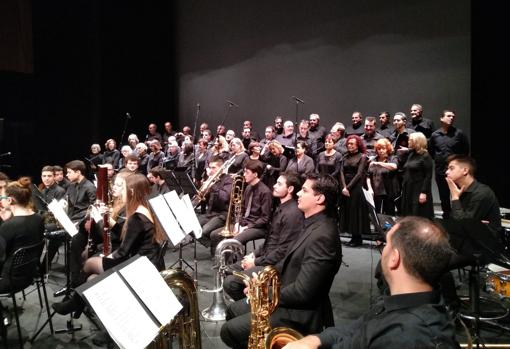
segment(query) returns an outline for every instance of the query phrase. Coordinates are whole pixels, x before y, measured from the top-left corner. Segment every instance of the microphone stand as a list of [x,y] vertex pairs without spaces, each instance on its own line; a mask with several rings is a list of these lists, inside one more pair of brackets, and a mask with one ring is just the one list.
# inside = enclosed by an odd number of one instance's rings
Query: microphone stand
[[200,110],[200,105],[198,102],[196,106],[197,107],[196,114],[194,122],[193,133],[193,143],[196,143],[197,141],[196,136],[196,132],[197,124],[199,116]]
[[[294,145],[296,149],[297,147],[297,135],[299,131],[298,118],[299,104],[304,102],[303,100],[298,98],[294,96],[290,97],[293,98],[295,101],[295,126],[296,130],[294,132]],[[297,155],[295,155],[296,157],[296,171],[299,175],[299,165]]]
[[227,101],[228,107],[228,108],[223,118],[223,119],[219,125],[224,125],[225,122],[231,110],[234,106],[238,107],[239,106],[230,101]]
[[118,144],[121,145],[122,145],[124,136],[127,129],[128,123],[131,118],[131,115],[128,113],[126,113],[126,116],[123,130]]

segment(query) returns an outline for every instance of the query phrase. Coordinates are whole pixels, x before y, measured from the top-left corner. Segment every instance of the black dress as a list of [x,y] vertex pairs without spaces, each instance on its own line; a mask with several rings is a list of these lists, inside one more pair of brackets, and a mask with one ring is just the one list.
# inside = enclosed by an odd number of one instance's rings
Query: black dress
[[[428,153],[421,154],[411,151],[404,167],[402,190],[402,194],[401,215],[406,216],[413,215],[432,219],[434,216],[431,183],[433,168],[433,161]],[[427,197],[427,201],[423,204],[419,204],[419,197],[420,193],[425,193]]]
[[[379,165],[373,164],[368,166],[368,175],[371,181],[371,185],[374,192],[374,197],[376,212],[391,215],[395,215],[395,205],[394,200],[400,193],[399,183],[396,177],[397,170],[391,170]],[[390,156],[386,161],[388,163],[392,163],[397,165],[397,160],[394,156]],[[379,162],[376,158],[373,162]]]
[[121,243],[119,248],[112,253],[112,258],[103,257],[103,269],[107,270],[138,254],[142,256],[147,256],[151,262],[157,266],[159,247],[158,243],[154,241],[154,224],[143,214],[136,212],[126,220],[127,226],[125,236]]
[[340,172],[341,168],[342,156],[340,152],[336,151],[333,155],[329,156],[323,150],[318,156],[316,168],[316,172],[322,175],[329,174],[337,178]]
[[363,240],[361,234],[366,234],[370,233],[370,226],[367,205],[362,188],[366,177],[365,175],[367,160],[366,154],[358,153],[353,154],[348,152],[344,157],[340,174],[341,190],[345,187],[351,192],[349,197],[341,195],[341,202],[340,225],[343,232],[351,233],[353,242],[359,243]]

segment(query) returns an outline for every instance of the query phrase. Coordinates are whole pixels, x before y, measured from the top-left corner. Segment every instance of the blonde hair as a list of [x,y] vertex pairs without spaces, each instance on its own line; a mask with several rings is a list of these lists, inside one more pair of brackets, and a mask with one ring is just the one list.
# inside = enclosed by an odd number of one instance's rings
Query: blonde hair
[[270,142],[269,142],[268,146],[270,151],[273,149],[278,149],[279,153],[283,155],[284,149],[280,142],[274,140]]
[[412,141],[413,146],[412,147],[412,148],[416,153],[421,154],[427,153],[427,140],[424,134],[420,132],[414,132],[409,135],[409,141]]
[[245,148],[243,143],[240,138],[239,138],[236,137],[231,140],[230,145],[232,145],[234,143],[239,144],[241,148],[241,149],[240,153],[245,151]]

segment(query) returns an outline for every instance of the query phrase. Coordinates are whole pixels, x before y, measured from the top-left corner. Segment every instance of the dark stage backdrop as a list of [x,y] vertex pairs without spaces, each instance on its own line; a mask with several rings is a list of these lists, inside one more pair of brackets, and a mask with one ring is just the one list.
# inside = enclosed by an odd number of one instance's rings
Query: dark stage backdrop
[[[300,106],[298,119],[317,111],[326,127],[338,120],[348,124],[354,109],[372,116],[383,110],[408,112],[411,103],[422,103],[426,116],[438,123],[438,115],[443,108],[454,108],[458,115],[457,125],[472,135],[473,152],[480,164],[479,178],[494,187],[503,205],[510,206],[510,196],[500,160],[493,161],[490,155],[504,150],[508,122],[501,104],[506,100],[506,91],[497,87],[508,80],[505,58],[498,49],[505,40],[505,13],[493,2],[398,0],[385,2],[372,0],[348,1],[265,1],[144,1],[132,5],[122,1],[80,0],[32,1],[32,7],[11,4],[28,4],[30,0],[9,0],[8,10],[0,13],[3,23],[14,23],[9,17],[32,18],[32,32],[19,34],[25,45],[32,36],[33,73],[21,73],[15,69],[0,71],[0,119],[4,119],[0,154],[11,150],[14,155],[0,158],[0,165],[11,165],[6,171],[15,177],[21,174],[37,176],[42,164],[61,163],[88,154],[90,143],[103,143],[109,137],[119,138],[128,112],[135,117],[129,121],[126,133],[134,132],[143,138],[148,122],[172,121],[180,127],[193,124],[197,103],[202,104],[199,122],[206,121],[213,127],[223,118],[227,109],[226,98],[241,106],[233,109],[225,125],[238,131],[243,119],[253,119],[259,133],[278,113],[293,121],[296,107],[291,96],[302,98],[306,103]],[[17,23],[18,32],[28,31],[30,26]],[[0,38],[13,28],[0,26]],[[506,152],[495,156],[502,160]]]

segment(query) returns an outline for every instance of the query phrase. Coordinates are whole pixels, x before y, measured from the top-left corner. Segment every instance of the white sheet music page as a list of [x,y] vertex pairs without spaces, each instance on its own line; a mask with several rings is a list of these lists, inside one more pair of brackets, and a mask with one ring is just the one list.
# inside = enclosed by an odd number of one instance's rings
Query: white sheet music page
[[163,195],[163,196],[170,207],[175,216],[183,231],[187,234],[191,233],[193,230],[193,226],[191,217],[184,204],[180,199],[175,190],[170,192]]
[[172,291],[167,285],[163,278],[152,263],[144,256],[131,263],[120,270],[121,274],[137,294],[146,306],[162,325],[167,325],[182,308],[182,306]]
[[188,194],[185,194],[185,195],[181,197],[181,200],[184,204],[192,221],[193,227],[193,231],[195,235],[196,238],[201,238],[202,234],[202,228],[200,224],[197,216],[194,210],[193,205],[190,198]]
[[365,198],[368,203],[374,208],[375,208],[375,204],[373,196],[369,191],[363,188],[362,188],[364,195]]
[[112,338],[121,349],[137,349],[144,348],[159,334],[159,328],[149,316],[118,274],[114,273],[87,289],[83,293]]
[[155,214],[163,229],[174,246],[175,246],[187,236],[182,230],[174,216],[169,206],[166,201],[162,195],[159,195],[149,200],[149,204],[150,204]]
[[77,228],[70,219],[64,210],[61,204],[54,198],[48,205],[48,209],[52,212],[55,218],[62,226],[71,237],[77,234],[78,230]]

